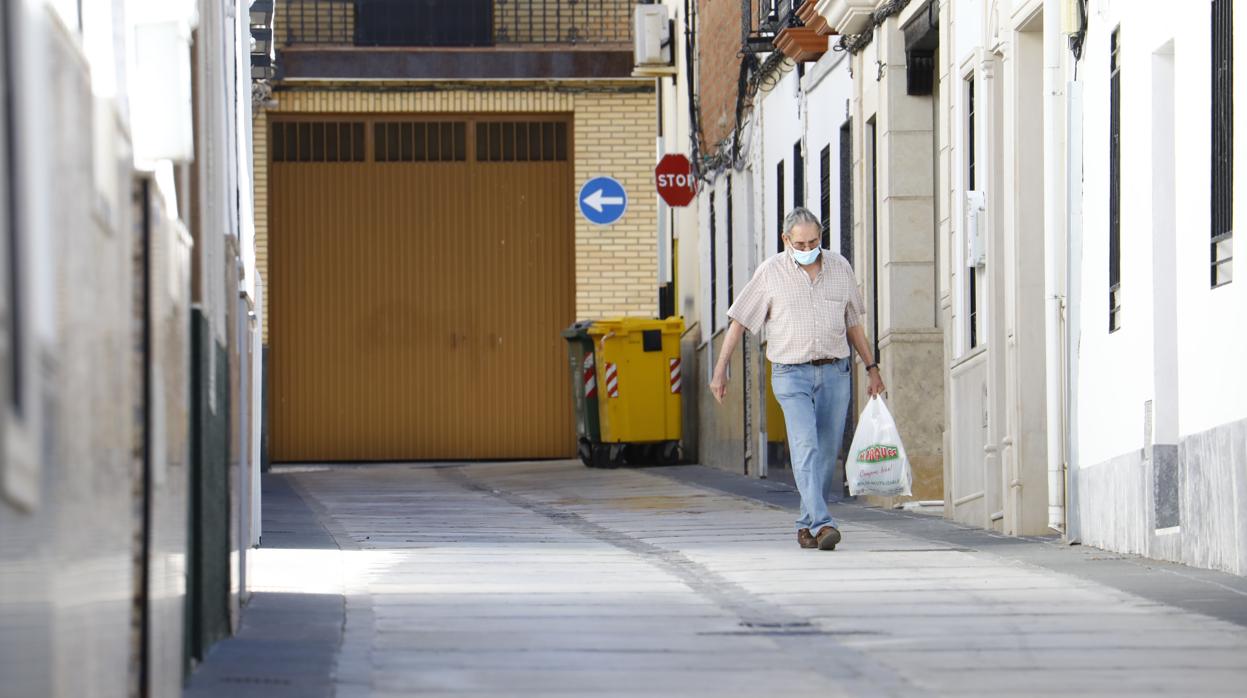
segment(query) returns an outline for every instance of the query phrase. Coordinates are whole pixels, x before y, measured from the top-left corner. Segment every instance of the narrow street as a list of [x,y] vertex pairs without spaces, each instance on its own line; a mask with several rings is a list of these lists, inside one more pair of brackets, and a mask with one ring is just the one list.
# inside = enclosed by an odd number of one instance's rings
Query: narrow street
[[846,538],[835,552],[798,549],[790,525],[796,495],[783,483],[746,479],[700,467],[593,471],[570,461],[520,464],[293,468],[266,477],[264,538],[249,585],[254,591],[240,634],[218,646],[191,680],[188,696],[608,695],[612,696],[1240,694],[1247,679],[1247,579],[1037,539],[1006,538],[923,515],[886,512],[846,502],[832,507]]

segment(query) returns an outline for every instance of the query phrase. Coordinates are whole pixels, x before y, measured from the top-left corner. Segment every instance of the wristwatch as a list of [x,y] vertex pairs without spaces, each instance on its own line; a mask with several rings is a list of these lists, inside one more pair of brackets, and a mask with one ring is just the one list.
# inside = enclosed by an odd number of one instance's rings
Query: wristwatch
[[878,362],[875,362],[870,364],[865,367],[865,371],[868,372],[872,369],[876,369],[879,365]]

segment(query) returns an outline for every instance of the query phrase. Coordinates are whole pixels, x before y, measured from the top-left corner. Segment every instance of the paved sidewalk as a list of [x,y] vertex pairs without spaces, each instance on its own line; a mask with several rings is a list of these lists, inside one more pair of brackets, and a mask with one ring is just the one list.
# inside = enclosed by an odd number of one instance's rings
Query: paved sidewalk
[[[700,468],[600,471],[566,462],[453,466],[348,467],[284,475],[339,546],[259,550],[255,581],[270,592],[345,599],[345,620],[335,661],[320,663],[338,696],[487,696],[1058,695],[1240,695],[1247,682],[1247,584],[1241,578],[1163,565],[1040,540],[1007,539],[935,520],[838,503],[833,508],[846,538],[835,553],[798,549],[793,533],[790,489]],[[226,646],[246,640],[247,630],[211,657],[200,674],[217,676],[220,693],[206,692],[196,675],[195,695],[240,695]],[[272,654],[267,665],[276,677],[299,653]],[[306,695],[288,684],[270,683],[259,696]]]

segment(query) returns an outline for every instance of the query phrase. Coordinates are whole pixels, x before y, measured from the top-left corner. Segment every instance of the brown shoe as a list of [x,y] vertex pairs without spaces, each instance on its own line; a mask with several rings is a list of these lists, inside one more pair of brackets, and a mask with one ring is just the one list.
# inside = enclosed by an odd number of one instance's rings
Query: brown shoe
[[838,529],[832,526],[826,526],[821,529],[816,537],[817,547],[821,550],[830,551],[835,549],[836,545],[840,542],[842,537]]
[[802,528],[797,533],[797,539],[800,547],[804,549],[813,549],[818,547],[818,544],[808,528]]

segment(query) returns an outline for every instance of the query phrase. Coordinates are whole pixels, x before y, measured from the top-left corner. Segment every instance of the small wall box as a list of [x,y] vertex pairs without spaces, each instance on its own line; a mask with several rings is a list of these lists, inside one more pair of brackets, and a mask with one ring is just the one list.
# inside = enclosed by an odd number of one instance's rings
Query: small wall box
[[634,9],[634,52],[635,76],[658,76],[674,74],[673,29],[667,6],[662,4],[637,4]]

